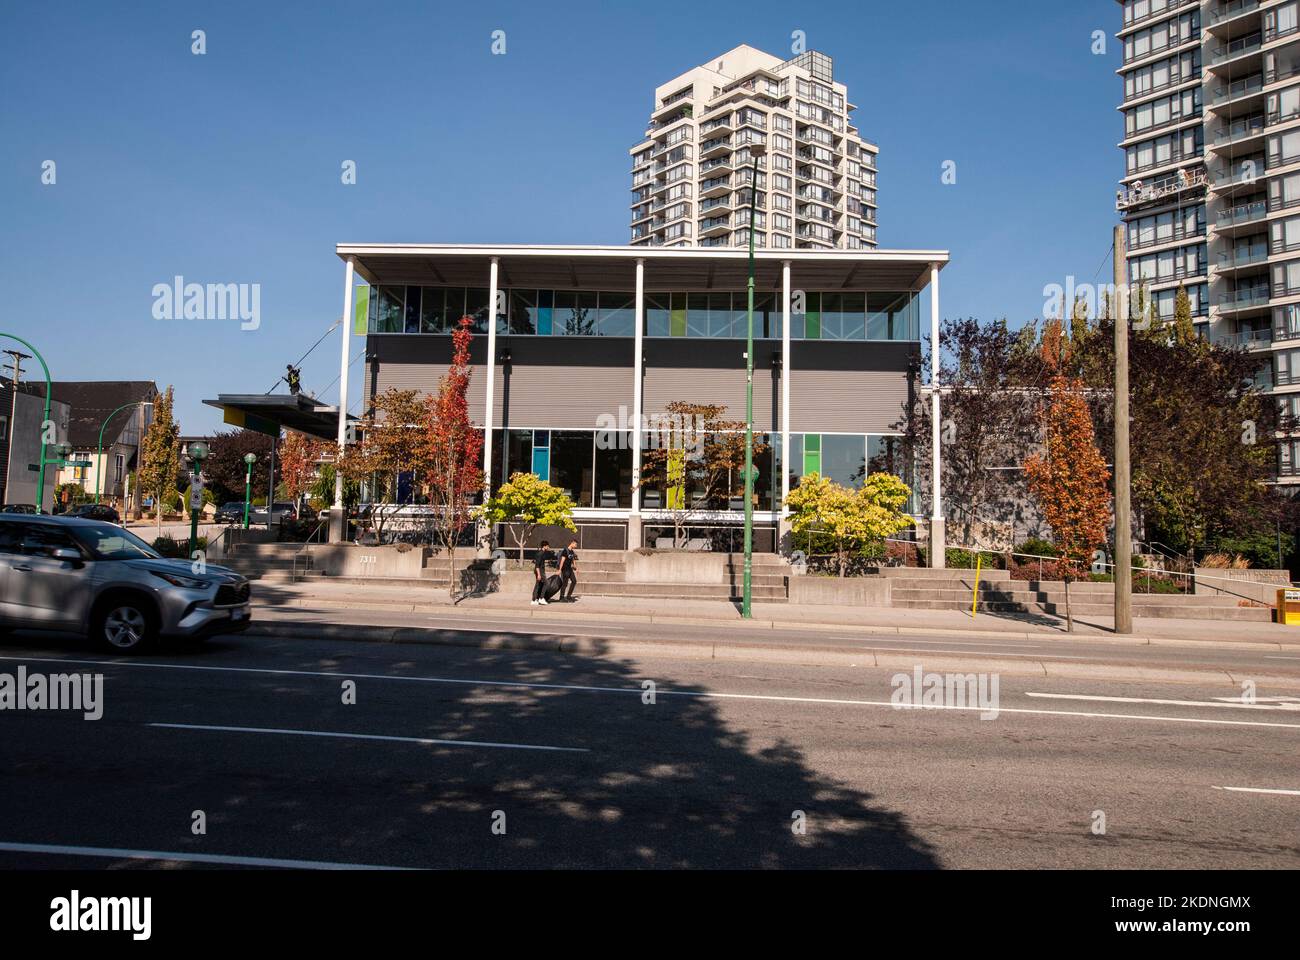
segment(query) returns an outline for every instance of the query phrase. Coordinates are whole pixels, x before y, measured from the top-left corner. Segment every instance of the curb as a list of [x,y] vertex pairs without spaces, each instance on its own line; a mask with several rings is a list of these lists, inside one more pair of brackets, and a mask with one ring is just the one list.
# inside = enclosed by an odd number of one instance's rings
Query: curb
[[[927,669],[968,671],[972,659],[997,672],[1056,678],[1132,680],[1219,684],[1239,690],[1242,678],[1234,671],[1209,667],[1198,671],[1096,663],[1071,663],[1038,660],[1030,656],[1009,660],[1005,654],[962,653],[961,658],[836,645],[766,646],[748,641],[721,640],[705,641],[666,639],[662,640],[572,637],[558,634],[523,635],[507,632],[474,634],[454,629],[290,621],[254,621],[242,635],[281,639],[324,639],[356,642],[459,647],[484,650],[632,656],[668,654],[684,658],[817,665],[861,666],[912,670],[923,655]],[[1300,688],[1300,676],[1249,676],[1256,684]]]
[[449,603],[353,602],[311,597],[298,597],[281,604],[265,605],[264,609],[289,611],[297,607],[330,608],[354,610],[389,611],[397,613],[432,613],[467,610],[477,610],[498,615],[507,614],[512,619],[545,619],[553,622],[595,616],[602,620],[626,623],[667,624],[748,630],[851,631],[864,636],[925,636],[1027,640],[1063,638],[1118,645],[1169,646],[1203,649],[1279,652],[1291,650],[1300,655],[1300,643],[1289,644],[1278,641],[1239,641],[1205,640],[1153,635],[1118,636],[1108,633],[1067,633],[1063,630],[1041,631],[994,630],[935,627],[868,625],[820,621],[788,621],[758,618],[747,621],[671,614],[623,614],[604,611],[585,615],[580,611],[541,611],[505,606],[452,607]]

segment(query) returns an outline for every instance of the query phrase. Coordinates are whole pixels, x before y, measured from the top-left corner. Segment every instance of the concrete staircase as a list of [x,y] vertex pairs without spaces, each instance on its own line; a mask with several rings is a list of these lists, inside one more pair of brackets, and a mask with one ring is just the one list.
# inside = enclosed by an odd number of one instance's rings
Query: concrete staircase
[[313,570],[310,552],[303,550],[304,543],[252,543],[246,542],[233,545],[224,558],[211,562],[229,568],[253,580],[260,580],[268,582],[292,582],[294,578],[294,559],[296,555],[298,579],[320,576],[320,572]]
[[[891,605],[902,609],[970,610],[975,588],[975,572],[963,570],[940,571],[914,568],[896,568],[881,571],[880,575],[891,579]],[[1059,581],[1013,581],[1007,571],[991,570],[980,573],[977,610],[990,613],[1044,614],[1065,617],[1065,584]],[[1260,622],[1272,622],[1272,611],[1265,607],[1242,607],[1236,597],[1225,596],[1144,594],[1133,594],[1134,617]],[[1112,584],[1079,581],[1070,584],[1070,610],[1073,616],[1113,616],[1114,593]]]

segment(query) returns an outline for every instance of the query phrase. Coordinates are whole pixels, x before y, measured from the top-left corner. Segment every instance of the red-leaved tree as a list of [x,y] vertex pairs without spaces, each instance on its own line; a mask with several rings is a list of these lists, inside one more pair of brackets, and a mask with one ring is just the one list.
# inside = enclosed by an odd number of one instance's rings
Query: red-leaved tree
[[485,435],[472,423],[468,412],[467,393],[472,372],[470,365],[471,317],[461,317],[453,336],[453,357],[450,367],[440,382],[437,394],[426,398],[425,437],[425,461],[435,535],[447,551],[450,595],[454,600],[456,590],[455,553],[458,540],[464,528],[473,521],[472,497],[483,488],[484,476],[480,463]]
[[[1099,546],[1105,543],[1111,516],[1109,486],[1110,472],[1097,446],[1093,423],[1082,380],[1064,373],[1070,354],[1058,320],[1044,331],[1043,357],[1052,373],[1047,404],[1043,410],[1042,422],[1046,441],[1044,452],[1026,458],[1025,471],[1029,487],[1053,533],[1064,567],[1067,630],[1073,631],[1069,587],[1076,568],[1085,565]],[[1130,562],[1130,557],[1116,558],[1116,562]]]

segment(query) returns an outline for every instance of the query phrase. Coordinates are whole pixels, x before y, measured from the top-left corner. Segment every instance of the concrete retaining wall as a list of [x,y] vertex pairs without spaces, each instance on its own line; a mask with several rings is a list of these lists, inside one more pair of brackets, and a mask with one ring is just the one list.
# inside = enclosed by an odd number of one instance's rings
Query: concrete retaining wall
[[681,551],[666,551],[647,554],[632,551],[627,554],[626,569],[626,578],[628,582],[659,583],[719,584],[726,581],[728,554]]
[[1248,569],[1194,568],[1194,594],[1202,596],[1227,596],[1244,597],[1271,605],[1276,603],[1277,589],[1290,586],[1290,572],[1286,570]]
[[891,605],[891,581],[884,578],[838,578],[817,576],[790,577],[789,584],[789,601],[793,604],[837,605],[852,606],[871,606],[878,607]]
[[404,552],[393,546],[359,546],[352,544],[338,543],[309,546],[313,567],[329,576],[419,578],[425,565],[425,551],[417,547]]

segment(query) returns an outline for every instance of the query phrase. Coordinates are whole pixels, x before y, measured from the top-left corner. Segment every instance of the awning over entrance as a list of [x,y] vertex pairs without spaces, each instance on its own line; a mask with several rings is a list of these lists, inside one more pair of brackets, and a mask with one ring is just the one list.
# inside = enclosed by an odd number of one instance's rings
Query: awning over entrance
[[274,436],[278,434],[280,428],[328,441],[336,440],[338,435],[338,406],[325,404],[303,395],[265,394],[221,394],[215,399],[204,400],[205,404],[223,410],[225,423]]

